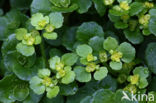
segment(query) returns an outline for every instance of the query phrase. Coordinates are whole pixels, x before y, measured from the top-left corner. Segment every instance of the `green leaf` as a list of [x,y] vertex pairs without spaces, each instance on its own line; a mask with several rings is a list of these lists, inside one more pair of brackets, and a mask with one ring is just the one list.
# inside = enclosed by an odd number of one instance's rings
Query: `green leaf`
[[136,54],[135,48],[130,44],[126,42],[125,42],[121,44],[120,45],[118,48],[119,51],[123,54],[122,61],[126,63],[130,63],[135,57],[135,52]]
[[97,90],[93,95],[93,98],[92,103],[112,103],[112,99],[113,95],[112,91],[108,90],[101,89]]
[[60,84],[60,94],[62,95],[69,96],[70,95],[74,95],[78,90],[78,86],[76,82],[72,83],[71,83],[67,85],[62,84],[61,86]]
[[89,82],[91,79],[91,74],[87,72],[86,71],[84,67],[78,66],[74,68],[74,71],[76,75],[76,80],[78,80],[80,82]]
[[133,2],[130,6],[130,14],[131,16],[138,15],[144,8],[144,4],[140,2]]
[[140,78],[139,83],[138,85],[140,89],[142,89],[148,86],[148,82],[146,78]]
[[38,75],[40,78],[49,77],[51,73],[52,72],[48,69],[44,68],[45,69],[39,69],[38,71]]
[[79,8],[78,11],[80,14],[85,13],[88,11],[92,4],[91,0],[75,0],[74,2],[78,4]]
[[111,37],[107,37],[107,38],[108,39],[104,40],[103,45],[104,49],[108,51],[113,50],[115,50],[118,46],[118,42],[115,38]]
[[103,2],[103,0],[91,0],[94,2],[94,6],[97,11],[101,17],[102,16],[104,15],[106,11],[106,7]]
[[155,30],[156,26],[156,15],[155,17],[151,17],[150,21],[149,22],[149,31],[156,36],[156,28]]
[[14,45],[17,45],[18,42],[15,36],[15,34],[10,35],[4,42],[3,42],[1,50],[3,56],[7,55],[9,51],[10,52],[16,50],[16,46]]
[[56,63],[59,63],[60,61],[60,57],[56,56],[55,56],[51,58],[50,58],[49,62],[50,66],[51,69],[55,70]]
[[103,50],[103,44],[104,38],[97,36],[95,36],[90,39],[88,44],[92,47],[94,51],[98,52],[102,50]]
[[78,60],[78,56],[74,53],[67,53],[62,56],[61,60],[65,65],[70,66],[74,65],[77,61]]
[[152,17],[155,16],[156,18],[156,9],[150,9],[149,13],[151,17],[152,15]]
[[53,12],[49,14],[50,21],[50,25],[51,24],[56,28],[60,28],[63,24],[64,18],[61,13],[57,12]]
[[156,61],[155,63],[156,59],[156,43],[153,42],[153,43],[148,44],[147,48],[146,49],[145,58],[148,65],[150,71],[152,71],[155,75],[156,73]]
[[26,35],[27,34],[27,30],[24,28],[19,28],[21,29],[17,29],[15,32],[17,41],[18,40],[23,40],[25,34]]
[[46,88],[44,87],[46,86],[42,85],[42,79],[37,76],[34,76],[34,78],[33,76],[29,82],[30,83],[30,87],[35,93],[39,95],[44,93]]
[[131,0],[117,0],[119,3],[125,1],[127,1],[127,3],[131,3],[133,1]]
[[102,27],[95,22],[85,22],[79,26],[77,32],[76,38],[80,41],[84,42],[88,42],[88,40],[94,36],[96,36],[103,37],[104,35],[104,33]]
[[2,11],[4,10],[0,9],[0,16],[2,16],[4,12]]
[[121,70],[122,68],[122,62],[117,62],[111,61],[110,63],[110,67],[114,70]]
[[100,67],[99,70],[97,70],[94,74],[94,79],[97,80],[101,80],[105,78],[107,76],[108,72],[107,68],[105,67]]
[[53,40],[57,39],[58,36],[56,32],[52,32],[52,33],[45,32],[44,34],[43,32],[43,36],[44,38]]
[[30,89],[29,94],[29,96],[22,102],[25,103],[38,103],[41,99],[43,95],[38,95],[33,92],[34,91]]
[[64,103],[64,97],[59,95],[58,95],[54,98],[50,99],[45,96],[43,98],[40,102],[43,103]]
[[41,43],[42,41],[42,39],[40,35],[37,35],[35,38],[35,44],[37,45]]
[[128,30],[124,30],[125,37],[131,42],[134,44],[140,44],[144,39],[141,33],[140,32],[140,31],[135,30],[137,31],[130,31],[127,29]]
[[72,12],[77,9],[78,9],[78,5],[76,3],[72,3],[68,8],[64,7],[59,8],[61,7],[52,6],[52,11],[55,12],[60,12],[65,13]]
[[21,101],[23,101],[29,94],[29,88],[25,87],[27,88],[19,88],[18,86],[14,88],[13,91],[13,95],[15,99],[16,97],[16,100]]
[[[9,75],[5,76],[1,81],[0,79],[0,102],[4,103],[8,103],[15,102],[17,100],[21,100],[25,99],[28,95],[29,94],[28,83],[19,79],[14,75]],[[24,96],[21,97],[21,95],[22,95]],[[20,97],[19,95],[20,94]]]
[[67,50],[73,50],[73,47],[76,40],[76,33],[77,27],[73,27],[69,28],[66,30],[64,36],[63,34],[62,42],[63,46],[65,46]]
[[148,68],[140,66],[141,67],[137,67],[133,70],[133,74],[137,75],[135,74],[137,74],[142,78],[146,78],[150,75],[149,74]]
[[75,72],[71,71],[69,71],[69,73],[68,71],[62,79],[61,82],[64,84],[68,84],[74,81],[75,79]]
[[31,5],[32,0],[10,0],[11,7],[16,9],[25,10],[29,9],[30,3]]
[[84,58],[88,56],[88,54],[92,53],[92,48],[88,45],[85,44],[77,46],[76,51],[76,52],[79,56],[84,57]]
[[[45,67],[43,66],[45,65],[43,61],[43,59],[39,58],[35,59],[37,60],[33,59],[31,59],[35,57],[27,58],[26,57],[27,60],[22,61],[18,59],[19,57],[18,53],[17,52],[13,52],[11,53],[6,56],[5,57],[4,59],[5,67],[15,73],[18,77],[19,78],[22,80],[26,80],[28,81],[35,75],[37,75],[38,70]],[[27,62],[31,62],[30,64],[28,63],[27,65]]]
[[31,10],[32,14],[39,13],[37,12],[44,13],[50,13],[51,11],[51,7],[52,5],[49,0],[33,0],[31,6]]
[[53,98],[57,96],[60,90],[58,86],[53,86],[55,87],[49,88],[46,89],[47,93],[47,97],[49,98]]
[[120,21],[116,21],[118,22],[115,22],[115,26],[114,24],[115,28],[120,29],[126,29],[128,26],[128,24]]
[[28,46],[22,43],[18,43],[16,47],[17,51],[21,53],[22,55],[27,56],[32,56],[35,52],[35,48],[32,46]]
[[70,4],[71,3],[70,0],[60,1],[62,0],[50,0],[51,3],[54,3],[52,4],[58,7],[68,7]]

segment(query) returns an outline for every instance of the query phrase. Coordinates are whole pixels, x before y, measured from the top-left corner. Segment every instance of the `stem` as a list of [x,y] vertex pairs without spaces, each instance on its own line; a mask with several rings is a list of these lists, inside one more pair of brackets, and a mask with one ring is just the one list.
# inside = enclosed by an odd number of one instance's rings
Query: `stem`
[[42,38],[42,41],[40,45],[40,47],[42,58],[44,63],[44,67],[46,67],[47,62],[46,61],[45,49],[44,44],[44,40]]

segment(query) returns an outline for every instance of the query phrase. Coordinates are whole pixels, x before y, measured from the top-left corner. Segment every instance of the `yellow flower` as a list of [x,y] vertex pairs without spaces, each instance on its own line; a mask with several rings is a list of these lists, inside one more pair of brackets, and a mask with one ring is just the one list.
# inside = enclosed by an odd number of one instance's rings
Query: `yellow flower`
[[46,20],[42,20],[38,22],[38,25],[42,28],[44,28],[46,26],[47,22]]
[[132,75],[134,76],[130,76],[130,80],[131,84],[137,84],[139,80],[139,75]]
[[139,23],[146,27],[148,24],[150,19],[150,15],[148,14],[144,15],[142,15],[139,19]]
[[55,28],[53,25],[49,24],[48,24],[45,29],[47,33],[48,32],[53,32]]
[[128,85],[123,89],[126,91],[131,92],[129,93],[133,92],[135,94],[137,91],[137,87],[134,85],[130,84]]
[[107,5],[112,5],[114,1],[115,0],[104,0],[104,4]]
[[57,63],[56,64],[56,70],[59,71],[59,70],[64,68],[64,64],[61,62]]
[[98,66],[94,63],[89,63],[86,68],[86,71],[89,72],[93,72],[97,67]]
[[52,83],[52,79],[49,77],[45,77],[42,82],[44,85],[48,87],[48,86],[52,86],[53,84]]
[[122,57],[122,53],[120,52],[114,51],[111,55],[111,60],[116,62],[120,62],[120,60]]
[[99,58],[101,62],[106,62],[107,60],[107,53],[104,51],[99,53]]
[[144,3],[145,7],[149,8],[153,8],[154,6],[154,4],[149,2],[146,2]]
[[22,42],[25,44],[29,45],[33,45],[35,41],[35,38],[33,37],[32,36],[29,32],[28,34],[24,35],[24,38]]
[[95,57],[90,53],[89,55],[88,53],[87,60],[89,62],[93,61],[97,58]]
[[128,5],[127,1],[122,1],[120,4],[120,8],[122,8],[124,10],[129,10],[130,8],[129,3]]
[[61,77],[63,77],[65,74],[65,70],[62,69],[61,68],[58,72]]

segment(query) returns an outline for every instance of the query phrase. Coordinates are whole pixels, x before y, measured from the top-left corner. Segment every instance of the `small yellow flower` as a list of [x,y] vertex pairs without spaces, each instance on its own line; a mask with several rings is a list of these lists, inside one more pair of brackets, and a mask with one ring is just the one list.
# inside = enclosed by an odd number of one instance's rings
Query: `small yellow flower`
[[93,72],[97,67],[98,66],[94,63],[89,63],[86,68],[86,71],[89,72]]
[[48,87],[48,86],[52,86],[52,79],[49,77],[45,77],[42,82],[44,85]]
[[106,62],[107,60],[107,53],[104,51],[99,53],[99,58],[101,62]]
[[95,57],[90,53],[89,55],[88,53],[87,60],[89,62],[94,61]]
[[61,62],[57,63],[56,64],[56,70],[58,71],[64,68],[64,64]]
[[45,29],[47,33],[48,32],[53,32],[55,28],[53,25],[49,24],[48,24]]
[[61,69],[58,71],[59,76],[61,77],[65,76],[65,70]]
[[148,14],[144,15],[142,15],[139,19],[139,23],[146,27],[148,24],[150,19],[150,15]]
[[29,34],[31,33],[24,35],[24,38],[22,42],[25,44],[29,45],[33,45],[35,41],[35,38],[31,36],[33,35]]
[[130,84],[128,85],[123,89],[126,91],[131,92],[129,93],[133,92],[135,94],[137,91],[137,87],[134,85]]
[[145,7],[149,8],[153,8],[154,6],[154,4],[149,2],[146,2],[144,3]]
[[46,20],[42,20],[38,22],[38,25],[42,28],[44,28],[46,26],[47,22]]
[[105,5],[112,5],[114,1],[115,0],[103,0]]
[[124,10],[129,10],[130,8],[130,7],[127,1],[122,1],[120,4],[120,8],[122,8]]
[[139,75],[132,75],[134,76],[130,76],[130,80],[131,84],[137,84],[139,80]]
[[111,55],[111,60],[116,62],[120,62],[120,60],[122,57],[122,53],[120,52],[114,51]]

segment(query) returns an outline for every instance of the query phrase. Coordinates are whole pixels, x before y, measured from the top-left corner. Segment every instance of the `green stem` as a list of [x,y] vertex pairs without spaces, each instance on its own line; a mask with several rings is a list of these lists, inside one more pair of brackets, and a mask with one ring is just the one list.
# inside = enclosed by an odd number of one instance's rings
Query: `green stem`
[[40,45],[41,54],[43,59],[44,65],[45,68],[47,63],[46,61],[46,57],[44,44],[44,40],[42,38],[42,41]]

